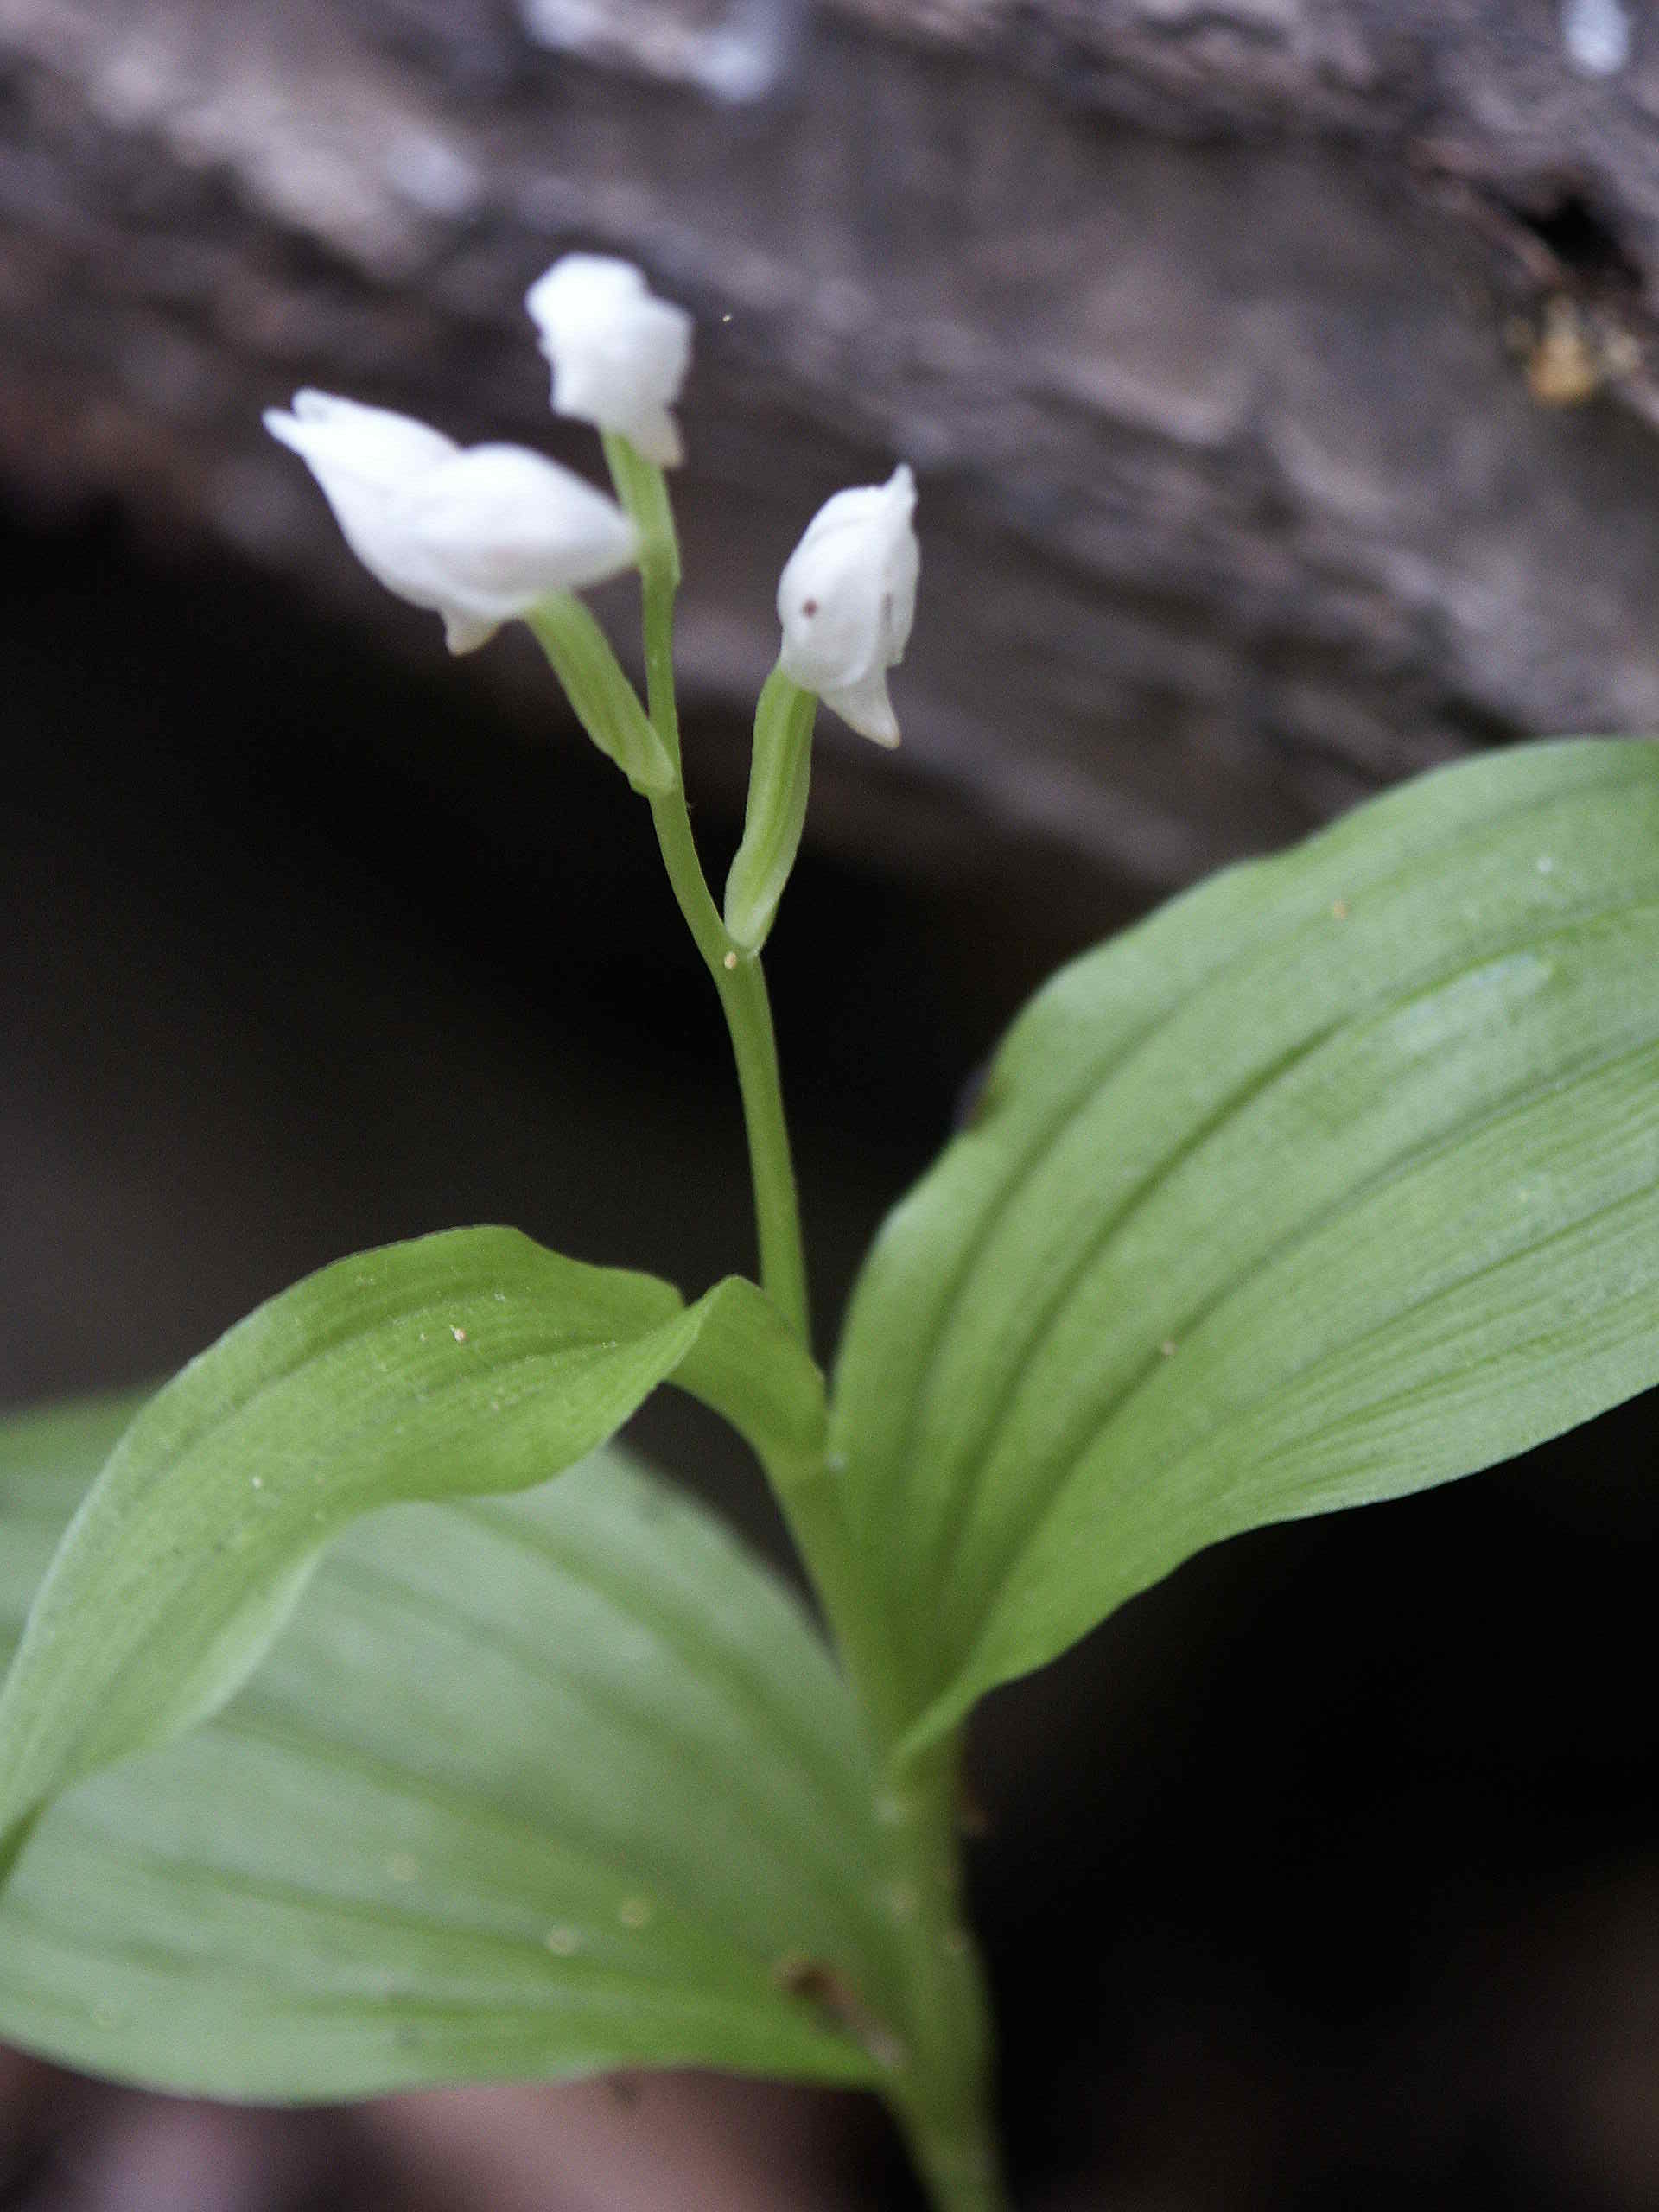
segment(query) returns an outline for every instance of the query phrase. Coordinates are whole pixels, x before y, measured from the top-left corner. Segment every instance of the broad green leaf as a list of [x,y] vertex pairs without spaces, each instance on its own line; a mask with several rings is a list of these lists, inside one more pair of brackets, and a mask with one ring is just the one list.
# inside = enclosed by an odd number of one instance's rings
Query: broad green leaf
[[[842,2009],[867,2037],[899,2005],[876,1897],[870,1782],[843,1685],[796,1602],[703,1511],[610,1448],[534,1495],[498,1502],[402,1507],[365,1519],[334,1546],[258,1673],[229,1707],[194,1734],[96,1776],[48,1810],[0,1907],[0,2037],[94,2072],[222,2096],[324,2101],[457,2079],[550,2077],[617,2064],[694,2063],[842,2083],[871,2082],[879,2070],[859,2040],[798,1985],[847,1993]],[[0,1659],[74,1503],[126,1418],[119,1406],[29,1421],[0,1435]]]
[[545,1251],[512,1230],[479,1228],[423,1238],[342,1261],[298,1284],[239,1323],[151,1401],[118,1443],[43,1581],[0,1698],[0,1832],[15,1852],[36,1808],[75,1779],[128,1752],[167,1740],[215,1710],[245,1679],[288,1615],[325,1544],[355,1516],[387,1503],[513,1493],[558,1474],[612,1434],[658,1382],[677,1373],[783,1466],[811,1452],[823,1414],[817,1376],[753,1285],[728,1281],[688,1310],[673,1287],[650,1276],[584,1266]]
[[1392,1496],[1482,1468],[1659,1381],[1659,749],[1646,742],[1580,741],[1519,748],[1429,776],[1367,806],[1286,857],[1230,870],[1058,975],[1020,1018],[999,1052],[973,1123],[885,1225],[855,1296],[838,1372],[830,1434],[863,1552],[906,1639],[919,1745],[954,1721],[983,1689],[1044,1662],[1201,1546],[1250,1526]]

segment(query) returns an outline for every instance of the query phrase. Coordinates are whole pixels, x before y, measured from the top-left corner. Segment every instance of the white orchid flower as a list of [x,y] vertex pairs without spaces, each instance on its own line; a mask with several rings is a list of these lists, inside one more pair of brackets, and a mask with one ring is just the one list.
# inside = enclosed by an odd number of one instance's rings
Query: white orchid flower
[[887,671],[901,661],[912,625],[920,554],[912,520],[917,496],[912,470],[901,465],[884,486],[847,489],[833,496],[816,515],[781,574],[776,606],[784,636],[779,663],[793,683],[818,696],[855,730],[885,746],[897,746],[900,735],[887,691]]
[[573,592],[620,574],[638,558],[634,524],[614,502],[569,470],[524,448],[495,443],[464,449],[430,427],[397,413],[310,390],[300,391],[288,413],[272,409],[263,417],[268,431],[308,463],[353,550],[381,583],[401,599],[442,615],[450,651],[461,654],[484,645],[503,622],[523,615],[553,594]]
[[639,270],[620,258],[573,253],[555,263],[529,289],[524,304],[540,332],[541,349],[553,368],[552,403],[555,411],[626,437],[643,456],[662,467],[677,467],[683,457],[679,429],[671,408],[678,397],[690,362],[692,319],[685,310],[652,295]]

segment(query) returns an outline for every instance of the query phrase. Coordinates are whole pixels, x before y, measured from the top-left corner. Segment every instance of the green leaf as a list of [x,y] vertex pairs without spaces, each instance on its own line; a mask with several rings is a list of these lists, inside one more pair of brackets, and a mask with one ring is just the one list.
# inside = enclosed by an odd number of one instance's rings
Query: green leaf
[[[870,2042],[899,2002],[877,1900],[870,1782],[848,1694],[797,1603],[702,1510],[609,1448],[537,1493],[499,1503],[402,1507],[363,1521],[334,1548],[257,1676],[220,1715],[189,1737],[104,1772],[51,1807],[0,1906],[0,2037],[87,2069],[185,2091],[270,2100],[343,2098],[457,2079],[548,2077],[614,2065],[695,2063],[834,2082],[870,2083],[880,2070],[860,2040],[799,1986],[849,1993],[842,2009]],[[34,1420],[0,1433],[0,1658],[88,1475],[125,1422],[120,1406]]]
[[35,1810],[80,1775],[182,1732],[219,1707],[248,1675],[289,1614],[324,1545],[361,1513],[392,1502],[513,1493],[558,1474],[613,1433],[658,1382],[675,1374],[737,1422],[769,1460],[810,1455],[823,1420],[819,1378],[753,1285],[732,1280],[688,1309],[666,1282],[561,1259],[511,1230],[477,1229],[423,1238],[338,1262],[274,1299],[232,1330],[153,1399],[119,1440],[42,1584],[0,1698],[0,1830],[16,1853]]
[[1432,775],[1367,806],[1286,857],[1230,871],[1060,973],[1022,1014],[1000,1051],[973,1123],[887,1223],[854,1298],[830,1426],[863,1555],[885,1585],[915,1688],[912,1749],[947,1728],[985,1688],[1044,1662],[1198,1548],[1256,1524],[1386,1497],[1465,1474],[1559,1433],[1659,1380],[1659,750],[1646,742],[1583,741],[1521,748]]

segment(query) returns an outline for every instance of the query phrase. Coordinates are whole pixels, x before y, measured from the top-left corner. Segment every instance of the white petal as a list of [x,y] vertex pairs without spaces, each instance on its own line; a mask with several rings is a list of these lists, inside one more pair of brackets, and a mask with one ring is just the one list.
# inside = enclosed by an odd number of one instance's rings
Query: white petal
[[828,532],[802,542],[780,576],[777,606],[783,632],[782,664],[792,681],[819,694],[855,683],[880,660],[881,581],[861,531]]
[[912,522],[916,498],[913,478],[908,466],[902,466],[884,489],[889,499],[887,536],[882,582],[883,655],[887,666],[897,665],[902,659],[913,624],[919,573],[919,547]]
[[446,645],[452,655],[459,657],[477,650],[491,639],[500,626],[499,622],[450,608],[442,609]]
[[430,467],[460,450],[455,442],[428,425],[402,414],[310,390],[302,390],[295,395],[290,415],[270,410],[264,417],[266,428],[320,473],[350,474],[365,481],[393,486],[407,481],[411,474]]
[[410,486],[459,454],[453,441],[411,418],[319,392],[297,393],[290,415],[271,410],[264,417],[269,431],[307,462],[322,491],[353,552],[387,589],[418,607],[433,611],[442,604],[442,590],[427,559],[409,540],[394,512]]
[[815,516],[780,576],[777,605],[783,635],[779,663],[791,680],[815,692],[854,727],[884,745],[898,742],[898,728],[887,693],[886,671],[903,658],[913,618],[920,556],[912,522],[916,496],[912,472],[902,465],[885,486],[849,488],[831,497]]
[[677,419],[666,406],[654,407],[642,404],[633,414],[623,434],[645,458],[662,468],[678,467],[683,460],[683,446]]
[[651,294],[641,272],[628,263],[606,257],[570,254],[550,268],[526,294],[526,307],[540,332],[542,350],[554,369],[552,403],[556,412],[622,434],[659,465],[673,465],[680,457],[679,431],[668,410],[677,397],[689,365],[692,323],[686,311]]
[[874,671],[852,687],[822,692],[823,702],[858,733],[887,747],[897,747],[901,736],[887,690],[886,670]]
[[637,557],[637,532],[620,506],[569,470],[525,448],[495,444],[467,449],[413,419],[328,395],[307,391],[297,394],[290,414],[273,410],[265,418],[268,429],[309,465],[354,553],[388,589],[413,604],[442,615],[451,651],[469,652],[487,640],[497,626],[551,594],[575,590],[621,572]]
[[526,448],[490,444],[461,453],[418,480],[398,504],[396,519],[442,590],[443,605],[498,622],[518,615],[550,594],[575,591],[620,574],[638,558],[637,532],[622,509],[571,471]]

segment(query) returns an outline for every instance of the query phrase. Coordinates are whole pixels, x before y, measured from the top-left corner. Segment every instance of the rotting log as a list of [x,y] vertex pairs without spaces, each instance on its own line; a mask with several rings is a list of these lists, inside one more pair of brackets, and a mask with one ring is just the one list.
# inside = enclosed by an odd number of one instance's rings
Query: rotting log
[[[702,771],[715,804],[739,802],[741,715],[771,658],[776,569],[819,499],[909,456],[921,477],[927,575],[922,620],[899,687],[906,747],[896,767],[831,725],[816,836],[925,876],[998,838],[1069,852],[1136,901],[1238,851],[1279,842],[1363,791],[1438,758],[1518,733],[1659,725],[1658,27],[1605,6],[1633,35],[1627,56],[1564,42],[1561,10],[1498,0],[0,0],[0,479],[15,509],[53,515],[111,498],[156,548],[226,550],[295,579],[390,652],[431,652],[430,629],[352,569],[311,487],[257,430],[258,410],[308,380],[406,408],[463,436],[517,436],[592,465],[591,448],[553,423],[519,296],[551,255],[577,242],[633,256],[700,321],[682,497],[689,555],[683,645],[692,693],[714,734]],[[471,679],[515,703],[528,663],[498,649]]]

